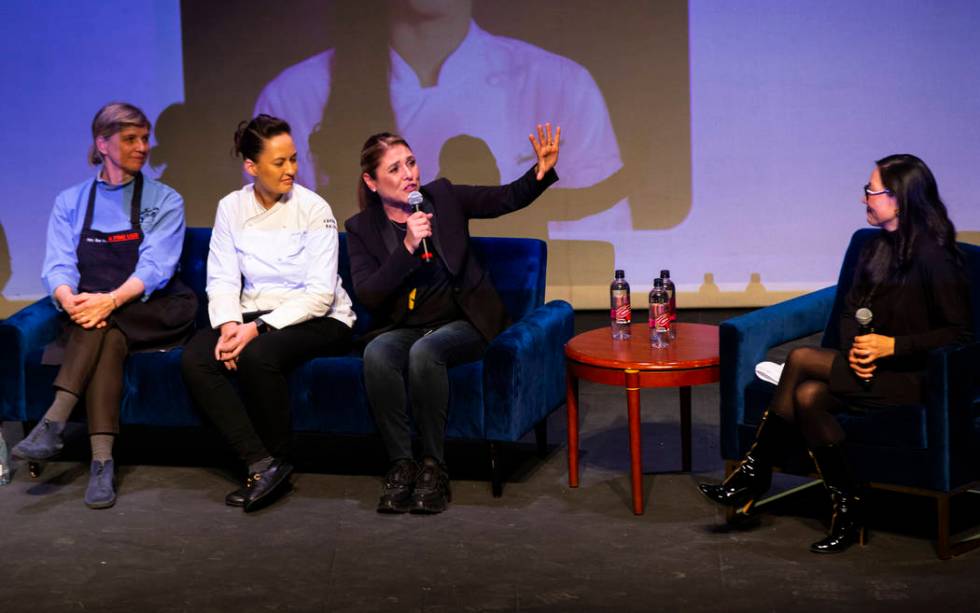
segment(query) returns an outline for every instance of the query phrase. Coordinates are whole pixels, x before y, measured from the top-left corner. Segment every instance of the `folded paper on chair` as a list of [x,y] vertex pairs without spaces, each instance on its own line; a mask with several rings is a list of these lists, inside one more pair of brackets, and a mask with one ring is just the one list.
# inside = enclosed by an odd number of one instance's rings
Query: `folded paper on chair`
[[755,373],[758,378],[773,385],[777,385],[785,365],[769,361],[764,361],[759,363],[755,367]]

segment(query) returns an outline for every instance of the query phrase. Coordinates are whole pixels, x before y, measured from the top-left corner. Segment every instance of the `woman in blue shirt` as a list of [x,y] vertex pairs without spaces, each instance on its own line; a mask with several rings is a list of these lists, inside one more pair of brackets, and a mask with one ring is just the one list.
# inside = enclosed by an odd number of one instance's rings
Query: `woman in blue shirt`
[[85,399],[92,452],[91,475],[84,502],[91,508],[108,508],[116,502],[112,448],[118,429],[124,359],[131,350],[166,349],[182,343],[192,330],[197,304],[195,295],[173,277],[182,248],[184,232],[183,199],[171,188],[141,175],[149,150],[150,122],[141,110],[127,103],[110,103],[99,110],[92,123],[93,142],[88,161],[102,166],[96,176],[58,194],[49,222],[43,280],[57,307],[68,316],[63,337],[45,351],[45,362],[62,364],[54,382],[55,398],[39,424],[12,450],[15,456],[36,462],[54,457],[63,447],[62,432],[71,413],[81,396]]

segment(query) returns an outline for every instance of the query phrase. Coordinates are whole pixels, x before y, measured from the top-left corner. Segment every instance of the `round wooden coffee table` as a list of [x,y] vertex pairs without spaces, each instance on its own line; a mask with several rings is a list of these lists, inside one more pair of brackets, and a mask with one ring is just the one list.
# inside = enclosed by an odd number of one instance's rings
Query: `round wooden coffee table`
[[569,485],[574,488],[579,486],[578,455],[579,432],[578,405],[578,382],[580,378],[599,383],[624,387],[627,395],[633,513],[643,514],[640,426],[640,388],[679,387],[682,448],[682,467],[685,472],[691,471],[691,386],[718,382],[720,377],[718,327],[704,324],[676,323],[676,338],[667,349],[655,349],[650,346],[648,325],[634,323],[629,340],[613,341],[609,327],[585,332],[574,337],[566,345]]

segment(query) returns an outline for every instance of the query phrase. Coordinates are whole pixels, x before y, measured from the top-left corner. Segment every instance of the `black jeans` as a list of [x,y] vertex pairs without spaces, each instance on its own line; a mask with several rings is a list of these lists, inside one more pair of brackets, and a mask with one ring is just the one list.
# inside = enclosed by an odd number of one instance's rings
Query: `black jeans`
[[415,328],[396,329],[379,335],[368,344],[364,352],[364,373],[368,399],[390,460],[412,459],[411,430],[408,407],[410,398],[411,414],[420,438],[423,457],[429,457],[444,465],[443,449],[449,404],[449,387],[448,368],[481,358],[487,345],[482,335],[466,320],[457,320],[434,330]]
[[237,363],[237,379],[240,394],[231,381],[236,372],[227,370],[223,363],[214,358],[214,348],[220,336],[219,330],[203,330],[198,332],[185,347],[181,364],[183,376],[193,401],[208,416],[244,462],[251,463],[271,455],[280,457],[287,448],[291,432],[287,373],[303,362],[317,356],[343,354],[350,346],[351,328],[331,317],[322,317],[277,330],[273,329],[253,339],[240,354]]

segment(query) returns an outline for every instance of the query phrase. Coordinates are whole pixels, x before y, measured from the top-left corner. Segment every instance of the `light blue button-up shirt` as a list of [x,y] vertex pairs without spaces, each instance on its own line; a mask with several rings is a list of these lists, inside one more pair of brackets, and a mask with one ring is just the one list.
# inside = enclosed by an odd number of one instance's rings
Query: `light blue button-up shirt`
[[[144,179],[140,210],[140,217],[144,238],[139,249],[139,258],[133,275],[141,280],[145,287],[144,300],[167,284],[174,273],[181,254],[185,229],[183,199],[174,189],[144,175]],[[80,277],[78,269],[76,251],[83,226],[92,179],[87,180],[60,193],[57,197],[49,220],[45,258],[42,273],[42,279],[49,294],[61,285],[67,285],[76,293]],[[110,185],[96,175],[97,189],[91,229],[103,232],[116,232],[131,229],[130,213],[134,181],[121,185]]]

